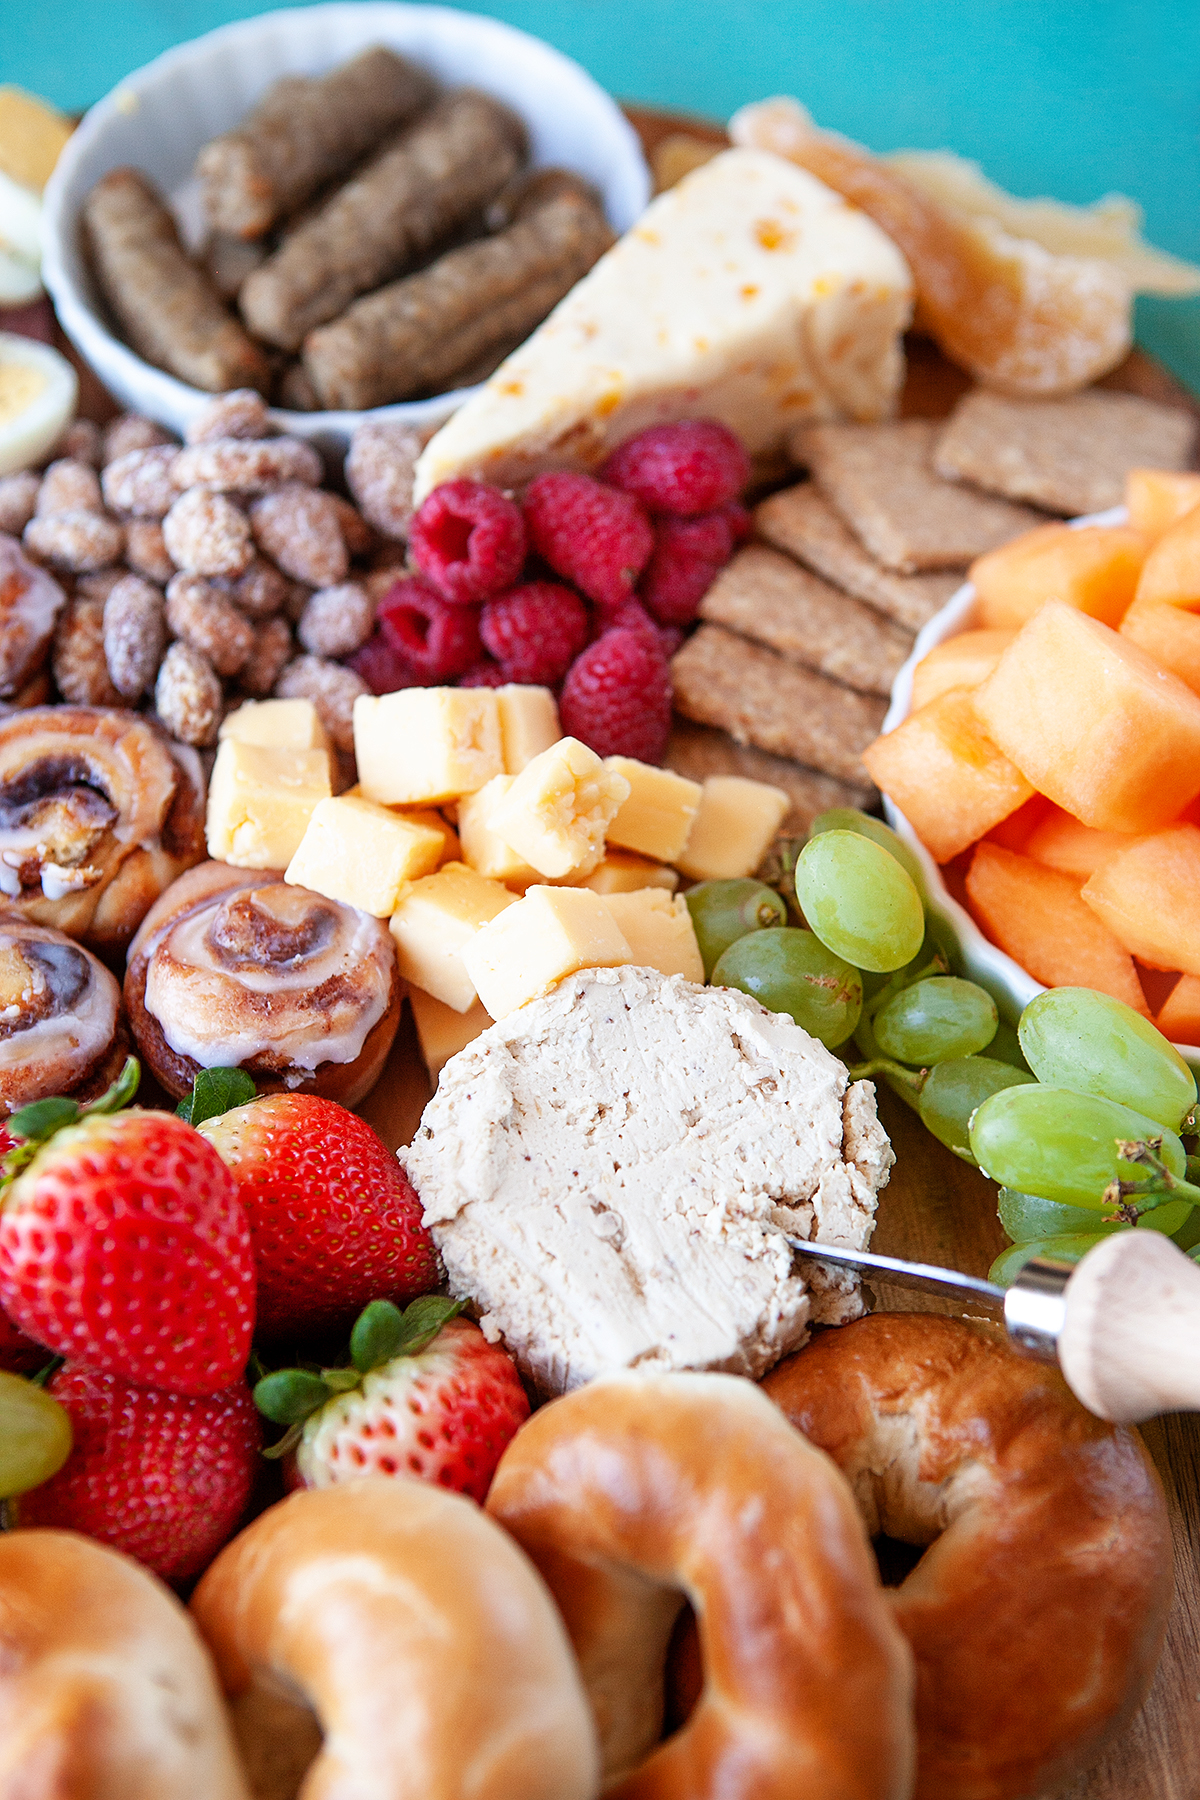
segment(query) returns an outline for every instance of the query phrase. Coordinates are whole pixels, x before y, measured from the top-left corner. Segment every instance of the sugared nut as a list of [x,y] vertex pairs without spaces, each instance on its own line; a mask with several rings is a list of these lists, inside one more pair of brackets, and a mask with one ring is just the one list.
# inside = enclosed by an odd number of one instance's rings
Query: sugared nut
[[168,552],[179,569],[194,574],[238,576],[246,569],[253,553],[250,525],[245,513],[227,496],[192,487],[176,500],[163,520],[164,539]]
[[202,747],[215,741],[222,713],[222,689],[220,680],[208,660],[188,643],[179,640],[169,646],[160,666],[155,687],[155,706],[158,716],[171,736],[186,744]]
[[255,539],[261,549],[287,574],[314,587],[329,587],[344,580],[348,570],[349,560],[336,508],[329,493],[295,482],[289,482],[252,503],[250,517]]
[[94,468],[100,468],[102,459],[102,435],[99,427],[92,420],[77,418],[66,428],[56,449],[61,457],[75,459],[88,463]]
[[268,436],[271,430],[265,399],[254,389],[235,389],[213,397],[197,413],[186,428],[185,439],[189,445],[207,442],[213,439],[230,438],[249,440]]
[[175,566],[167,551],[160,523],[156,520],[144,519],[130,519],[126,525],[125,559],[131,569],[160,585],[165,585],[175,571]]
[[44,473],[37,495],[36,516],[44,517],[63,512],[76,511],[102,513],[104,509],[100,481],[93,466],[86,461],[65,457],[49,464]]
[[370,555],[377,542],[376,533],[351,502],[336,493],[331,495],[347,549],[352,558],[361,558]]
[[31,519],[25,528],[23,540],[27,549],[37,560],[68,572],[81,573],[103,569],[118,561],[124,547],[124,529],[119,523],[98,512],[74,510]]
[[346,482],[355,501],[366,520],[387,538],[406,539],[413,514],[413,489],[415,465],[429,434],[399,423],[377,421],[362,424],[354,431],[345,465]]
[[105,603],[115,585],[124,578],[128,571],[121,564],[93,573],[86,573],[77,577],[75,581],[75,594],[81,598]]
[[298,623],[297,636],[304,649],[316,655],[329,658],[345,657],[357,650],[371,633],[373,622],[373,608],[365,590],[356,583],[346,583],[319,590],[310,597]]
[[245,571],[230,584],[230,595],[241,609],[253,619],[266,619],[281,610],[293,591],[293,583],[264,557],[255,554]]
[[39,476],[31,471],[23,471],[0,478],[0,532],[18,537],[34,514],[40,482]]
[[74,705],[117,706],[124,703],[111,681],[104,650],[103,631],[104,603],[76,596],[61,615],[54,634],[51,662],[55,683],[64,700]]
[[230,437],[202,441],[179,452],[172,475],[177,489],[200,485],[219,491],[261,495],[287,481],[315,486],[321,482],[324,471],[320,456],[308,443],[287,436],[249,440]]
[[113,685],[126,701],[135,701],[152,686],[166,642],[162,592],[137,574],[128,574],[115,583],[104,604],[103,619],[103,639],[105,658]]
[[239,685],[249,694],[262,698],[270,694],[281,674],[294,655],[294,645],[290,627],[286,619],[278,615],[263,622],[256,627],[253,647],[238,674]]
[[101,459],[104,466],[133,450],[168,444],[174,441],[169,433],[152,421],[140,415],[127,413],[120,416],[104,428]]
[[141,518],[162,520],[178,496],[178,485],[171,480],[172,469],[180,454],[174,445],[160,445],[131,451],[104,466],[101,480],[105,502],[113,511]]
[[350,668],[311,655],[299,656],[285,668],[275,685],[274,692],[280,698],[309,698],[315,703],[323,725],[338,749],[350,752],[354,747],[353,711],[356,700],[369,692],[364,681]]
[[205,578],[181,573],[173,576],[166,589],[166,622],[173,635],[186,641],[203,654],[221,676],[232,676],[244,665],[254,645],[254,629],[223,592]]

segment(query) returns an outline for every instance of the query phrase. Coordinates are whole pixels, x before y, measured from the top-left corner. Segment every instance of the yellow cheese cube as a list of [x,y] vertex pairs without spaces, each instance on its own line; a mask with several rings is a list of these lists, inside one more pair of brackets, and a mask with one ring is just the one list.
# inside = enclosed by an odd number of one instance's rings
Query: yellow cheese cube
[[701,985],[704,981],[703,963],[689,909],[683,896],[673,897],[661,888],[653,887],[634,892],[612,893],[603,898],[630,947],[632,963],[653,968],[665,975],[680,975]]
[[584,888],[534,886],[518,901],[476,933],[463,953],[463,960],[484,1006],[493,1018],[500,1018],[553,987],[560,979],[582,968],[618,966],[632,962],[630,947],[605,900]]
[[245,702],[226,716],[219,729],[219,742],[231,738],[241,742],[281,749],[330,751],[330,741],[312,700],[296,698]]
[[420,988],[412,987],[409,992],[421,1053],[431,1079],[435,1084],[446,1062],[469,1044],[494,1022],[478,1000],[464,1013],[457,1012]]
[[359,695],[353,713],[355,748],[360,786],[366,797],[388,805],[433,805],[477,790],[503,769],[499,713],[495,692],[486,688],[412,688],[381,696]]
[[462,954],[479,930],[517,900],[498,882],[488,880],[460,862],[450,862],[434,873],[404,887],[389,925],[397,946],[399,971],[408,980],[459,1013],[466,1013],[476,1000],[476,989]]
[[[388,807],[390,813],[439,832],[443,840],[443,847],[438,863],[450,860],[460,860],[460,843],[454,828],[447,820],[442,811],[434,808],[410,808]],[[366,798],[359,782],[344,791],[342,798]]]
[[739,777],[713,776],[705,781],[698,815],[682,853],[675,859],[678,869],[692,879],[737,878],[749,876],[756,870],[791,805],[789,794],[774,786]]
[[673,862],[683,850],[700,807],[702,792],[701,785],[667,769],[655,767],[624,756],[609,756],[604,766],[623,775],[630,782],[630,794],[608,827],[607,840],[611,844],[639,852],[660,862]]
[[480,874],[510,885],[523,887],[540,882],[544,878],[491,828],[491,818],[496,805],[509,791],[515,777],[509,773],[495,777],[474,795],[464,796],[458,806],[458,828],[463,860]]
[[317,803],[330,797],[329,759],[325,751],[272,748],[228,738],[220,744],[209,785],[206,826],[208,853],[213,859],[243,868],[284,869],[292,861]]
[[578,740],[567,736],[534,758],[517,777],[492,810],[489,827],[542,875],[558,879],[576,872],[581,876],[591,873],[603,856],[606,829],[629,794],[629,783],[623,775],[607,769],[599,757]]
[[596,868],[584,879],[577,884],[603,895],[634,892],[653,886],[673,894],[678,885],[680,875],[672,868],[666,867],[626,851],[609,848]]
[[539,686],[510,684],[495,690],[500,722],[505,771],[517,775],[536,756],[559,740],[561,733],[556,702],[550,689]]
[[6,85],[0,89],[0,170],[14,181],[41,194],[72,131],[71,121],[47,102],[16,87]]
[[342,796],[317,803],[300,844],[285,873],[285,882],[302,886],[381,918],[393,914],[405,883],[435,871],[442,857],[443,834],[363,798]]

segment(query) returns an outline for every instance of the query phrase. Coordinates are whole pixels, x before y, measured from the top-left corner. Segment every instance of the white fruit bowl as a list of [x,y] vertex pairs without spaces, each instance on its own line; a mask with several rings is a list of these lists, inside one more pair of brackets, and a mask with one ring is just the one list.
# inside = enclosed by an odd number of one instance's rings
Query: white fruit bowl
[[[930,908],[949,926],[957,942],[965,974],[992,993],[1003,1018],[1015,1026],[1025,1005],[1045,989],[1026,970],[987,939],[966,909],[948,892],[940,869],[905,816],[885,794],[883,804],[888,821],[918,857],[924,875]],[[899,670],[891,690],[891,701],[881,729],[886,733],[900,725],[911,713],[913,674],[917,664],[939,644],[974,626],[975,589],[966,581],[918,634],[910,657]],[[1128,520],[1124,506],[1069,521],[1072,527],[1125,524]],[[1177,1047],[1189,1059],[1200,1061],[1200,1048],[1181,1044]]]
[[[111,332],[99,306],[80,242],[79,217],[84,198],[98,179],[114,167],[133,165],[144,171],[169,198],[186,241],[195,242],[199,214],[191,169],[203,143],[240,123],[266,88],[283,75],[323,73],[377,43],[412,57],[446,85],[475,85],[510,105],[528,125],[533,166],[564,165],[598,188],[614,231],[627,231],[649,201],[650,178],[637,136],[615,103],[580,66],[542,41],[498,21],[448,7],[355,0],[277,11],[223,27],[165,53],[128,77],[89,111],[63,152],[44,196],[42,274],[65,332],[120,403],[148,415],[179,434],[210,397],[143,360]],[[278,427],[337,451],[365,416],[436,425],[474,390],[462,389],[429,398],[361,412],[273,412]]]

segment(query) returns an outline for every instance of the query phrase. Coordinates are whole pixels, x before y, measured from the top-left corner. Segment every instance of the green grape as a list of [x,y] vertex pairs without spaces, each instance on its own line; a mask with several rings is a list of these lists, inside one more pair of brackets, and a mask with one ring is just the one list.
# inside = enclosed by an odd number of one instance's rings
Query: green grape
[[918,1108],[921,1119],[930,1133],[965,1161],[974,1162],[969,1135],[969,1124],[973,1114],[989,1097],[1005,1089],[1022,1084],[1033,1084],[1034,1077],[1007,1064],[982,1055],[948,1060],[933,1067],[921,1091]]
[[[1179,1227],[1169,1233],[1182,1250],[1190,1250],[1200,1244],[1200,1206],[1189,1208],[1188,1215]],[[1147,1220],[1154,1218],[1158,1212],[1168,1212],[1172,1210],[1168,1205],[1146,1215]]]
[[1186,1157],[1181,1140],[1156,1121],[1109,1100],[1037,1084],[1004,1090],[983,1102],[971,1124],[970,1145],[980,1168],[1000,1184],[1067,1204],[1102,1209],[1106,1186],[1115,1178],[1137,1180],[1148,1172],[1118,1158],[1116,1140],[1162,1139],[1161,1158],[1173,1176],[1184,1177]]
[[949,975],[923,979],[893,995],[872,1017],[876,1040],[885,1054],[905,1063],[927,1066],[955,1058],[966,1058],[988,1047],[999,1023],[996,1004],[988,993],[974,983]]
[[751,932],[787,925],[786,904],[773,889],[751,878],[706,881],[690,889],[685,896],[696,934],[707,980],[711,978],[713,967],[730,944]]
[[[1002,1225],[1012,1241],[1019,1243],[1054,1235],[1109,1233],[1129,1228],[1116,1221],[1098,1221],[1094,1209],[1066,1205],[1001,1187],[998,1198],[998,1214]],[[1186,1200],[1165,1204],[1144,1215],[1139,1224],[1142,1228],[1155,1229],[1167,1235],[1175,1235],[1195,1211]]]
[[770,1010],[788,1013],[798,1025],[832,1049],[846,1041],[855,1030],[861,1013],[862,989],[859,971],[827,949],[811,931],[790,927],[748,934],[731,945],[720,958],[712,973],[713,986],[731,986],[753,997]]
[[69,1415],[59,1402],[33,1383],[7,1371],[0,1371],[0,1499],[14,1497],[44,1483],[62,1467],[72,1447],[72,1431]]
[[989,1271],[988,1279],[997,1285],[1005,1288],[1010,1287],[1025,1264],[1034,1258],[1076,1264],[1098,1243],[1102,1241],[1105,1234],[1094,1232],[1089,1234],[1073,1234],[1040,1238],[1013,1245],[997,1257]]
[[920,893],[902,865],[870,837],[844,830],[830,830],[810,839],[797,861],[795,878],[797,899],[808,927],[836,954],[862,970],[889,971],[901,968],[917,954],[924,939],[925,921]]
[[856,832],[873,840],[895,858],[911,877],[919,892],[924,894],[924,879],[919,860],[910,847],[882,820],[855,809],[835,808],[818,815],[809,827],[809,839],[828,831],[845,831]]
[[996,1032],[988,1048],[992,1058],[1008,1063],[1021,1070],[1032,1073],[1020,1046],[1017,1031],[1002,1018],[997,1025]]
[[1021,1047],[1030,1066],[1044,1084],[1121,1103],[1175,1131],[1196,1102],[1197,1088],[1191,1071],[1168,1040],[1146,1018],[1115,998],[1086,988],[1059,987],[1036,996],[1025,1008],[1018,1028]]

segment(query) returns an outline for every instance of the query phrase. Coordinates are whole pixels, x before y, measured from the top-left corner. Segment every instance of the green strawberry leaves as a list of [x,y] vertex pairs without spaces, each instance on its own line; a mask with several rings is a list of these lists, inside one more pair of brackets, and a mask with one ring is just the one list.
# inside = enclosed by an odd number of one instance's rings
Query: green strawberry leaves
[[5,1121],[5,1127],[12,1136],[21,1139],[7,1154],[0,1165],[0,1180],[5,1188],[59,1130],[88,1116],[112,1114],[122,1110],[133,1100],[139,1086],[141,1071],[138,1059],[129,1055],[116,1081],[97,1099],[86,1106],[66,1097],[49,1097],[21,1107]]
[[176,1109],[177,1115],[195,1128],[206,1120],[256,1099],[257,1093],[254,1081],[245,1071],[237,1067],[200,1070],[195,1079],[191,1093],[180,1101]]

